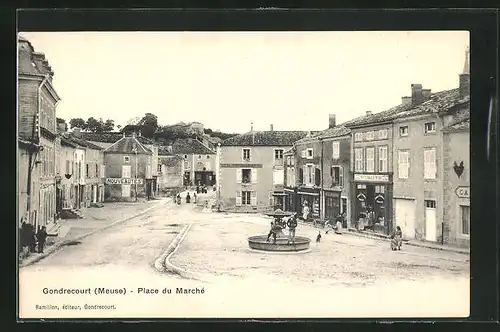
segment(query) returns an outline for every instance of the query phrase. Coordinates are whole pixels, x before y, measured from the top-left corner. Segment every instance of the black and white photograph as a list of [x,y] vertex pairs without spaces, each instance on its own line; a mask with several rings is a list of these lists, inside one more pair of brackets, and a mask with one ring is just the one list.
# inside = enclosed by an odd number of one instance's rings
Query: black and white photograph
[[17,191],[19,278],[19,319],[85,318],[343,318],[468,317],[470,312],[470,57],[469,31],[91,31],[17,32]]

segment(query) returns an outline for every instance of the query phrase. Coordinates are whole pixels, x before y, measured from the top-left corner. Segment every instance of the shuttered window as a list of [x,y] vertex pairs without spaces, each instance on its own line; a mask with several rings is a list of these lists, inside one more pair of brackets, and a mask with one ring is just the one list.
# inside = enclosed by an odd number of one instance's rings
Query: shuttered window
[[258,179],[257,177],[258,171],[259,170],[255,168],[251,170],[251,183],[257,183]]
[[378,160],[379,161],[378,166],[378,172],[387,172],[387,156],[387,146],[381,146],[383,147],[379,147]]
[[375,156],[375,149],[373,148],[367,148],[366,151],[366,172],[372,173],[374,172]]
[[357,148],[354,150],[355,156],[355,171],[359,172],[363,172],[364,171],[363,162],[363,149],[361,148]]
[[340,142],[337,141],[332,143],[332,150],[333,148],[332,157],[334,159],[338,159],[340,156]]
[[407,150],[399,150],[398,153],[398,177],[401,179],[407,179],[409,176],[409,169],[410,165],[409,158],[409,151]]
[[251,194],[251,199],[250,204],[253,206],[257,206],[257,193],[256,191],[252,191]]
[[424,179],[436,179],[437,170],[436,163],[436,149],[434,148],[424,149]]
[[122,168],[122,178],[131,178],[131,166],[129,165],[123,165]]
[[237,191],[236,194],[236,206],[241,206],[242,204],[242,193],[241,191]]
[[236,183],[242,183],[242,169],[236,169]]

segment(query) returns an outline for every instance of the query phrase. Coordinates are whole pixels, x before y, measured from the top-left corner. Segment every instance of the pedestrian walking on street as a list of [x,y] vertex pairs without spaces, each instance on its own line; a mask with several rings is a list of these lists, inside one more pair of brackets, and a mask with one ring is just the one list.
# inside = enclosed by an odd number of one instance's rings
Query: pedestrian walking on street
[[191,197],[189,193],[189,191],[186,196],[186,203],[190,203]]
[[193,199],[195,205],[197,202],[197,197],[196,193],[193,193]]
[[36,238],[35,231],[33,225],[29,224],[28,225],[27,238],[29,250],[32,254],[33,253],[35,252],[36,244]]
[[316,238],[316,240],[317,245],[319,245],[319,244],[321,240],[321,236],[322,238],[320,230]]
[[180,194],[177,194],[176,199],[176,203],[179,205],[181,205],[181,198]]
[[43,253],[43,251],[47,236],[46,227],[44,226],[42,226],[41,230],[36,234],[37,240],[38,238],[38,253]]

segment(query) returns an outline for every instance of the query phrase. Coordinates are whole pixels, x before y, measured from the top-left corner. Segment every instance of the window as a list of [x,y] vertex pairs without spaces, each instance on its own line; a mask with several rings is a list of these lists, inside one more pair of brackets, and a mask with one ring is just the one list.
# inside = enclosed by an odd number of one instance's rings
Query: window
[[386,172],[388,171],[387,168],[388,163],[387,162],[388,155],[387,154],[388,149],[387,146],[382,146],[380,147],[379,148],[378,158],[379,162],[378,167],[378,172]]
[[207,154],[206,159],[210,159],[210,155],[208,155]]
[[105,178],[105,165],[100,165],[101,170],[100,172],[100,176],[101,178]]
[[407,150],[399,150],[398,153],[398,177],[401,179],[407,179],[409,176],[409,165],[410,167],[409,160],[409,151]]
[[198,159],[202,159],[202,156],[200,155],[199,154]]
[[184,155],[184,159],[187,159],[189,157],[186,155]]
[[276,166],[282,166],[283,164],[283,154],[284,150],[282,149],[277,149],[275,150],[274,151],[274,162]]
[[466,235],[469,236],[470,234],[470,206],[460,206],[461,222],[461,231],[462,235]]
[[424,149],[424,179],[436,179],[437,168],[436,165],[436,148],[427,148],[429,149]]
[[86,167],[86,176],[88,179],[89,175],[89,165],[87,162]]
[[312,159],[313,157],[313,150],[312,148],[308,148],[307,151],[307,159]]
[[287,156],[286,161],[287,166],[291,166],[291,157],[289,156]]
[[400,127],[399,128],[399,133],[400,137],[404,137],[408,136],[409,131],[409,127],[407,126],[402,126]]
[[375,156],[375,148],[366,148],[366,172],[372,173],[374,172]]
[[97,177],[99,177],[99,172],[98,165],[96,162],[95,167],[95,172],[94,176]]
[[436,131],[436,127],[435,122],[428,122],[430,123],[425,123],[424,127],[424,131],[426,134],[430,133],[434,133]]
[[273,184],[276,185],[283,185],[284,183],[284,170],[282,169],[275,169],[273,172]]
[[340,142],[333,142],[332,145],[333,150],[332,154],[332,158],[334,159],[338,159],[340,156]]
[[357,148],[354,150],[355,156],[355,171],[359,172],[363,172],[364,169],[363,164],[363,149],[361,148]]
[[122,165],[122,178],[131,178],[131,166],[129,165]]
[[341,166],[333,166],[331,167],[332,185],[334,187],[343,187],[343,167]]
[[365,133],[365,139],[368,140],[373,140],[374,138],[374,131],[369,131]]
[[250,161],[251,159],[251,153],[250,149],[246,148],[244,148],[242,154],[243,152],[243,156],[242,157],[244,161]]
[[378,139],[387,139],[388,137],[388,133],[387,129],[382,129],[378,131]]
[[124,156],[124,162],[126,163],[130,162],[130,157],[128,156]]
[[242,191],[242,205],[250,205],[251,203],[251,192],[249,191]]
[[292,156],[290,157],[291,165],[292,166],[294,166],[295,162],[295,158]]
[[425,208],[434,209],[436,209],[436,201],[434,200],[425,200]]
[[378,194],[384,194],[385,190],[385,187],[381,185],[382,186],[375,186],[375,193]]
[[355,141],[357,142],[362,141],[363,137],[362,133],[355,133],[354,138]]
[[305,166],[304,167],[304,184],[309,185],[314,185],[315,183],[315,166],[310,164]]
[[306,158],[306,154],[307,156],[306,151],[307,150],[302,150],[301,152],[301,156],[302,158]]
[[242,169],[242,183],[251,183],[251,169]]

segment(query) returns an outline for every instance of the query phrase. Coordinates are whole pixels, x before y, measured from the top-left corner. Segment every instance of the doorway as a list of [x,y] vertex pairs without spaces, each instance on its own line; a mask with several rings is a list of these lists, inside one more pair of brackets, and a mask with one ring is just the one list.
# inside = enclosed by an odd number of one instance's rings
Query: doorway
[[416,205],[414,200],[404,199],[394,199],[395,209],[396,225],[401,227],[403,233],[403,237],[407,239],[411,239],[415,238],[415,225]]
[[434,200],[425,200],[425,237],[427,241],[435,242],[437,241],[436,218],[436,201]]

